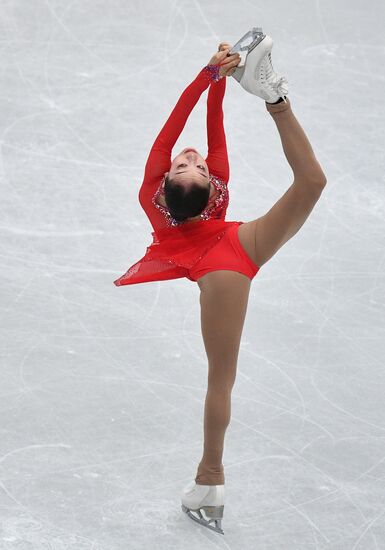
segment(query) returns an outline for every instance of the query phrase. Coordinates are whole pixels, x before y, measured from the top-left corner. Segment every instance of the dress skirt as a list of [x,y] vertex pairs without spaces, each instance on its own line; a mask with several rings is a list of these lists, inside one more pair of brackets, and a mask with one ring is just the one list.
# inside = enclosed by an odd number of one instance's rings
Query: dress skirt
[[211,218],[194,222],[183,223],[177,226],[167,227],[152,232],[153,242],[147,249],[145,255],[128,269],[126,273],[114,281],[114,285],[118,286],[186,277],[191,280],[195,280],[190,276],[190,271],[220,240],[231,226],[243,224],[241,221],[229,221]]

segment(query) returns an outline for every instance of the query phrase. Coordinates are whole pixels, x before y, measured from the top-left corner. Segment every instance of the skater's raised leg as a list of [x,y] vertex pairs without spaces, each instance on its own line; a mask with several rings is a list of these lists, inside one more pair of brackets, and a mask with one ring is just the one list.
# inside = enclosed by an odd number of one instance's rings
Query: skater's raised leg
[[262,266],[289,240],[298,232],[309,216],[319,199],[326,184],[326,177],[315,155],[311,145],[302,127],[292,111],[290,100],[287,97],[287,102],[282,102],[275,105],[266,103],[266,108],[274,120],[281,138],[283,149],[287,160],[293,172],[294,181],[278,201],[262,216],[255,220],[244,223],[238,228],[238,236],[241,243],[257,266]]

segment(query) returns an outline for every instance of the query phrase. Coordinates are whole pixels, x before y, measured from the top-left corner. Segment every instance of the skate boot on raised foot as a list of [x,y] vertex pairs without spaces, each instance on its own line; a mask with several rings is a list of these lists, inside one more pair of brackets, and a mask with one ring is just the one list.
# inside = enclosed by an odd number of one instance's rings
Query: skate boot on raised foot
[[[224,505],[224,485],[200,485],[192,481],[181,491],[182,509],[190,518],[206,527],[219,533],[224,534],[221,526],[221,522],[223,517]],[[205,517],[200,511],[203,510]]]
[[269,103],[275,103],[281,98],[286,102],[285,96],[288,94],[288,82],[285,77],[279,77],[273,68],[271,57],[271,52],[273,45],[273,41],[271,37],[264,34],[261,27],[255,27],[243,36],[233,47],[229,53],[239,53],[241,56],[241,61],[232,75],[246,91],[263,99]]

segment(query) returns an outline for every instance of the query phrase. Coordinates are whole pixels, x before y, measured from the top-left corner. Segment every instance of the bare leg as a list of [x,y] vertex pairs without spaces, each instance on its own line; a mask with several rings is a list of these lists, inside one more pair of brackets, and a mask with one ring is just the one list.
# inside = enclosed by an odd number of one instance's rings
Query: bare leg
[[266,103],[266,107],[274,120],[280,135],[283,149],[287,160],[294,173],[294,182],[266,214],[256,219],[241,225],[238,230],[238,235],[240,242],[255,264],[261,266],[269,260],[282,246],[298,232],[310,214],[320,197],[326,182],[326,178],[303,129],[293,113],[291,108],[290,99],[287,103],[282,102],[275,105]]
[[225,431],[230,421],[231,411],[231,393],[235,380],[240,341],[243,328],[251,282],[249,278],[237,272],[221,270],[205,274],[198,282],[201,289],[200,301],[201,307],[201,329],[208,360],[208,388],[205,402],[204,419],[204,446],[203,455],[198,467],[195,483],[205,485],[224,485],[224,473],[222,461]]
[[283,149],[287,160],[293,172],[295,180],[299,181],[305,185],[309,182],[322,180],[324,176],[322,169],[315,155],[307,135],[295,116],[288,98],[287,103],[271,104],[265,103],[266,108],[272,117],[277,127],[281,140]]

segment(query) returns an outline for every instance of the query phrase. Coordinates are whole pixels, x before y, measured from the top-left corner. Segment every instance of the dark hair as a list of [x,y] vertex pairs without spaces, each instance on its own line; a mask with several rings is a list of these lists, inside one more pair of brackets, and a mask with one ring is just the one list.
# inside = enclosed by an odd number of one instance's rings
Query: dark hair
[[210,186],[204,187],[198,184],[193,183],[190,185],[186,186],[170,179],[166,175],[164,188],[165,192],[165,201],[172,217],[179,222],[185,221],[187,218],[196,216],[204,210],[208,203],[210,192]]

